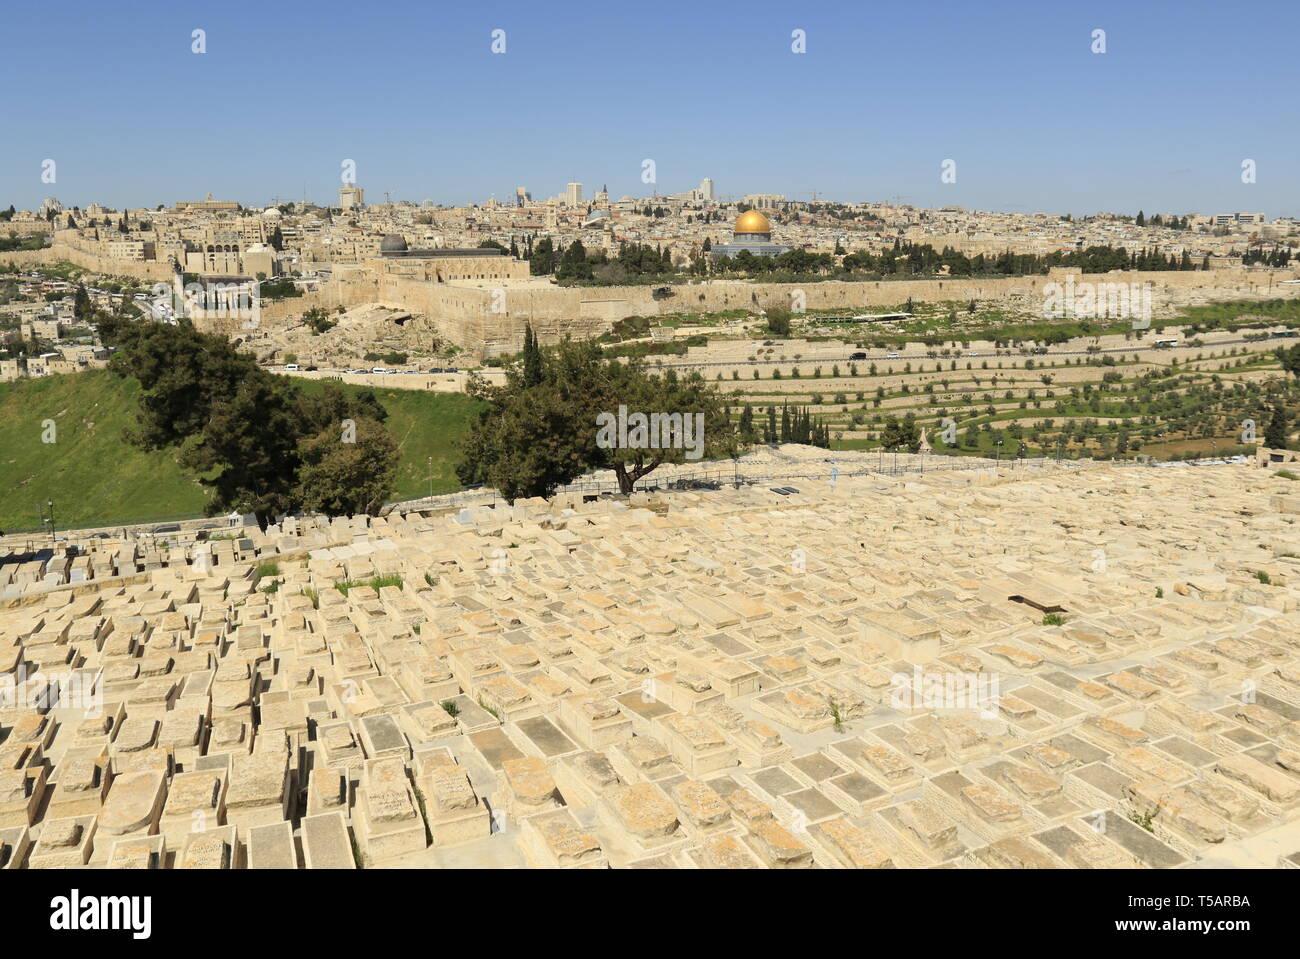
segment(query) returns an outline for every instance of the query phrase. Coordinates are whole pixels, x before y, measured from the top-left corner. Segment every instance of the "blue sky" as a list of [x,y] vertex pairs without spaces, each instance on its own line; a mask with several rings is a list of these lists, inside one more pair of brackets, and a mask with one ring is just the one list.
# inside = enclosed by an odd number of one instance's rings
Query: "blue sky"
[[[5,92],[0,143],[0,206],[34,207],[47,194],[68,204],[153,205],[204,196],[262,205],[274,197],[335,202],[342,160],[353,159],[368,198],[463,203],[510,197],[518,184],[545,198],[576,178],[590,195],[605,182],[614,196],[650,194],[640,178],[642,159],[655,160],[659,193],[681,192],[711,175],[721,195],[767,192],[855,201],[900,198],[919,205],[1048,212],[1261,211],[1271,216],[1300,215],[1297,41],[1300,3],[1266,0],[1245,7],[1199,0],[1079,3],[1056,0],[788,2],[716,0],[594,3],[266,2],[116,4],[46,0],[5,5],[0,81]],[[491,53],[491,30],[506,30],[506,54]],[[192,30],[206,30],[207,53],[191,53]],[[943,160],[956,160],[957,183],[940,183]],[[1257,161],[1257,183],[1241,183],[1241,162]],[[1106,30],[1106,54],[1091,53],[1093,29]],[[57,162],[57,183],[41,183],[41,162]],[[794,29],[806,31],[807,53],[790,52]]]

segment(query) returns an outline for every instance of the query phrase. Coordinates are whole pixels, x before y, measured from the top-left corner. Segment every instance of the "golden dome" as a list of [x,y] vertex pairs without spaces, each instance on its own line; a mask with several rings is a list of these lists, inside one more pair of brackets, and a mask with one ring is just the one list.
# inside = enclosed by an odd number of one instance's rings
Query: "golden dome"
[[735,224],[733,233],[737,235],[746,234],[771,234],[771,227],[770,222],[764,214],[757,210],[749,210],[738,217]]

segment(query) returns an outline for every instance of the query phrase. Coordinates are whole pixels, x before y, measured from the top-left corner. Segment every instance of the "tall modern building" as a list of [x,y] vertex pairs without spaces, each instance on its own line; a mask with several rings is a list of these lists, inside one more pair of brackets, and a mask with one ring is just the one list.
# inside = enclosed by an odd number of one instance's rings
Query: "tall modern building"
[[582,204],[582,184],[579,182],[569,182],[567,185],[566,198],[566,205],[572,208],[579,208]]
[[699,190],[701,199],[706,202],[712,202],[714,198],[714,181],[710,178],[705,178],[701,183]]
[[356,209],[361,209],[364,205],[364,189],[353,185],[348,185],[339,189],[339,206],[344,212]]
[[519,209],[525,207],[531,200],[531,195],[523,185],[516,188],[516,205]]

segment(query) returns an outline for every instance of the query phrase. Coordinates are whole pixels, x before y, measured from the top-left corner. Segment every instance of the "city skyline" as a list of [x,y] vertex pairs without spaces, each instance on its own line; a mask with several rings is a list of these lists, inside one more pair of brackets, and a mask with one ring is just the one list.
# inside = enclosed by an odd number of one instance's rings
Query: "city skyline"
[[[888,22],[865,11],[755,5],[744,16],[663,3],[650,23],[590,4],[562,19],[504,6],[486,14],[394,4],[383,23],[340,23],[335,4],[259,8],[259,30],[238,26],[239,4],[223,16],[158,7],[141,27],[80,2],[55,6],[78,30],[58,37],[63,55],[52,68],[47,44],[23,44],[0,67],[11,85],[36,82],[49,123],[13,125],[0,161],[1,203],[34,210],[47,195],[73,206],[151,207],[212,194],[254,206],[280,199],[333,203],[348,159],[373,205],[384,196],[449,206],[511,201],[519,183],[539,198],[562,193],[570,180],[637,197],[684,192],[711,176],[721,197],[783,192],[791,201],[818,198],[1020,213],[1265,212],[1270,219],[1300,214],[1290,183],[1297,173],[1297,138],[1271,107],[1286,84],[1286,41],[1297,14],[1279,4],[1267,11],[1274,30],[1203,4],[1180,4],[1176,23],[1161,9],[1133,11],[1105,2],[1080,13],[1006,2],[974,9],[891,10]],[[48,34],[48,8],[10,12],[14,35]],[[1255,183],[1241,182],[1245,160],[1255,162]],[[46,159],[56,161],[54,183],[41,180]],[[1105,53],[1093,53],[1097,29],[1105,30]],[[946,160],[954,161],[955,182],[942,182]],[[646,160],[654,161],[655,182],[643,181]]]

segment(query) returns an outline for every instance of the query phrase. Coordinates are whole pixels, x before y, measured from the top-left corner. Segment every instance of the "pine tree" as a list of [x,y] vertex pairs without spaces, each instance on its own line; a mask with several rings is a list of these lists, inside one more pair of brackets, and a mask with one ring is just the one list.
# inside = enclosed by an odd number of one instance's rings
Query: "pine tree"
[[754,442],[753,410],[751,404],[746,403],[739,420],[738,430],[742,440],[746,443],[750,443]]
[[1278,405],[1273,408],[1272,415],[1264,434],[1264,446],[1271,449],[1286,449],[1288,445],[1289,429],[1288,418],[1284,407]]
[[93,313],[93,308],[88,293],[83,285],[79,285],[74,298],[74,316],[79,320],[83,320],[89,317]]
[[523,368],[522,373],[524,385],[530,387],[541,383],[543,376],[543,363],[541,351],[535,334],[532,330],[530,324],[526,324],[522,361]]

